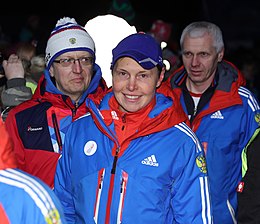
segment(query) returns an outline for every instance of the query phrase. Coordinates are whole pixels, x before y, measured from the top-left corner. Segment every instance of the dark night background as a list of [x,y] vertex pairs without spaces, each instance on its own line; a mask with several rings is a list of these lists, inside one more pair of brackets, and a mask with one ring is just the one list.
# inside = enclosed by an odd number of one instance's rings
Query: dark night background
[[[185,0],[174,1],[160,0],[156,2],[144,0],[130,0],[135,13],[135,26],[140,30],[146,31],[150,29],[152,22],[157,19],[161,19],[173,25],[173,37],[178,40],[181,30],[189,23],[196,20],[207,20],[216,23],[222,29],[227,49],[242,46],[253,49],[253,45],[259,45],[260,35],[260,1],[256,0],[220,0],[216,1],[198,0],[189,1]],[[43,42],[49,36],[50,32],[55,26],[57,19],[64,16],[74,17],[78,23],[84,26],[88,20],[98,15],[107,13],[112,0],[96,0],[94,1],[84,1],[84,3],[76,1],[66,5],[64,1],[63,7],[55,9],[48,2],[38,2],[39,5],[31,12],[23,15],[16,15],[12,12],[7,15],[0,15],[0,22],[2,30],[9,35],[12,40],[16,39],[21,26],[26,23],[26,19],[31,14],[38,14],[41,18],[40,24],[41,28],[41,37]],[[56,5],[61,5],[56,2]],[[27,9],[30,9],[30,4]]]

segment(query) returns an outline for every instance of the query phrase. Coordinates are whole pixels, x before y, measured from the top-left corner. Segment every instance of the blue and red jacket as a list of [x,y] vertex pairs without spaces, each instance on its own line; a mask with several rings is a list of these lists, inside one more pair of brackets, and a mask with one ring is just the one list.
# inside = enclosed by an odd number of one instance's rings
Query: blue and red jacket
[[16,159],[13,150],[14,146],[8,135],[1,117],[0,118],[0,131],[1,135],[0,148],[0,223],[3,224],[29,223],[46,224],[64,224],[66,223],[61,205],[58,199],[52,190],[44,183],[41,180],[18,169]]
[[87,109],[84,101],[87,96],[93,98],[98,104],[107,88],[107,87],[105,82],[101,75],[101,70],[99,66],[95,64],[93,77],[88,88],[81,97],[77,105],[67,96],[58,90],[52,81],[48,70],[45,70],[44,74],[39,81],[36,91],[31,100],[26,101],[12,109],[9,113],[5,122],[6,122],[7,129],[15,145],[15,152],[18,162],[18,167],[27,172],[40,178],[51,187],[53,187],[56,164],[61,152],[65,134],[69,125],[76,119],[86,113]]
[[167,95],[173,94],[177,95],[189,120],[188,124],[196,134],[204,148],[208,171],[213,211],[214,223],[229,224],[236,223],[237,213],[237,196],[236,189],[242,177],[242,164],[241,155],[244,148],[247,144],[260,124],[260,109],[258,101],[249,90],[244,87],[245,83],[245,79],[237,68],[231,62],[223,61],[218,66],[214,81],[209,89],[201,96],[199,105],[194,115],[193,101],[185,85],[187,73],[183,66],[173,73],[160,88],[159,91]]
[[[67,132],[62,155],[58,162],[55,178],[54,192],[59,198],[63,206],[68,223],[108,224],[131,223],[139,224],[147,223],[151,224],[166,223],[211,223],[211,212],[206,165],[203,150],[191,129],[183,122],[185,118],[180,106],[169,98],[167,98],[161,94],[156,94],[153,107],[149,106],[136,113],[123,113],[117,110],[118,105],[111,91],[103,98],[99,111],[90,98],[86,101],[91,113],[80,118],[72,124]],[[119,131],[126,131],[126,136],[118,139]],[[142,116],[143,112],[148,116]]]

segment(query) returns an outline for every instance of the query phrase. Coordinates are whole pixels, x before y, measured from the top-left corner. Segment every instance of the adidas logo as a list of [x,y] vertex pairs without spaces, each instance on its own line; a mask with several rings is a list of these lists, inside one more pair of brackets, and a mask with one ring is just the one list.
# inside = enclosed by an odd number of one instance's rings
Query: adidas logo
[[158,167],[159,165],[157,162],[156,157],[155,159],[155,155],[152,155],[148,157],[143,160],[142,161],[141,163],[145,165]]
[[220,111],[216,111],[218,112],[213,113],[210,118],[215,119],[224,119],[224,118]]

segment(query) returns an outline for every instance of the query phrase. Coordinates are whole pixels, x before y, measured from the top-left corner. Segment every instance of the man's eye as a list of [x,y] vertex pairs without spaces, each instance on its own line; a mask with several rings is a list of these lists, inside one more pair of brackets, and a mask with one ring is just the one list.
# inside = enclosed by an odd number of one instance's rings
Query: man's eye
[[124,72],[120,72],[119,75],[122,76],[126,76],[126,73]]
[[189,52],[185,52],[182,54],[186,57],[190,57],[191,55],[191,53]]
[[203,57],[207,57],[209,54],[206,52],[202,52],[201,55]]
[[65,63],[69,63],[73,61],[73,59],[62,59],[61,62]]
[[86,57],[84,57],[80,59],[82,62],[86,62],[90,60],[90,58]]
[[148,75],[146,74],[139,74],[137,77],[138,80],[143,80],[148,78]]

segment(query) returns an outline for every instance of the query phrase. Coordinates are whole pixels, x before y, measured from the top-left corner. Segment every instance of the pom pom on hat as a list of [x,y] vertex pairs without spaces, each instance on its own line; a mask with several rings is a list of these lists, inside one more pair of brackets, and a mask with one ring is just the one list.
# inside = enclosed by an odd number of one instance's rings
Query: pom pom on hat
[[59,19],[56,24],[56,28],[60,26],[66,25],[68,23],[77,24],[76,20],[73,18],[68,17],[64,17],[64,18]]
[[92,38],[89,34],[85,29],[85,28],[79,25],[74,18],[65,17],[58,20],[56,25],[49,38],[47,43],[45,60],[47,69],[49,69],[53,61],[60,55],[67,52],[74,51],[87,51],[92,54],[95,60],[95,44]]

